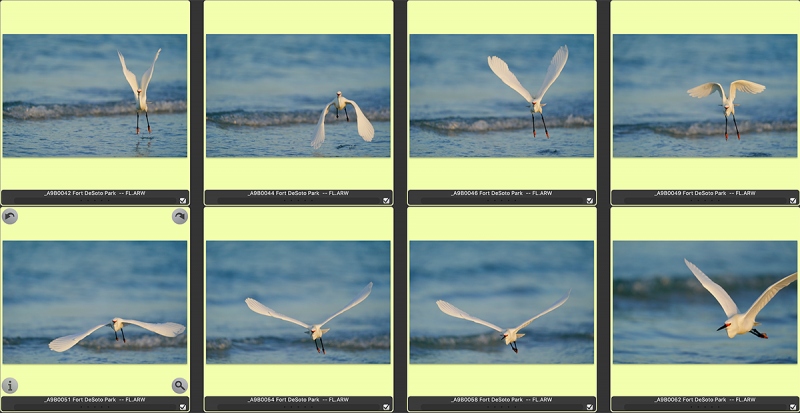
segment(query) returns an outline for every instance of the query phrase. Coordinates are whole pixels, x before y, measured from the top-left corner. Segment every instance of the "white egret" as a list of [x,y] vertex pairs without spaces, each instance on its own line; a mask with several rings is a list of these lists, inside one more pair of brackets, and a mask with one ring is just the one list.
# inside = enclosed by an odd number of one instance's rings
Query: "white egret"
[[734,302],[724,289],[714,282],[692,263],[685,259],[685,262],[688,267],[705,288],[715,297],[722,307],[725,312],[728,319],[717,331],[726,329],[728,337],[732,338],[739,334],[751,333],[761,338],[768,339],[767,334],[758,332],[754,327],[761,324],[755,321],[755,317],[776,294],[781,289],[785,287],[797,279],[797,273],[792,274],[778,281],[765,290],[757,300],[752,305],[746,313],[740,314],[738,308]]
[[245,301],[248,307],[253,311],[259,314],[280,319],[286,321],[299,325],[307,329],[306,333],[308,333],[314,341],[318,354],[320,351],[320,346],[317,345],[316,340],[319,339],[323,354],[326,354],[321,337],[330,330],[320,328],[337,316],[352,308],[363,301],[370,294],[373,284],[371,281],[354,299],[343,308],[323,321],[322,323],[311,325],[277,312],[265,306],[259,302],[251,298],[247,298]]
[[110,327],[114,330],[116,340],[119,341],[116,331],[120,331],[124,342],[126,342],[122,328],[126,325],[135,325],[167,337],[175,337],[185,331],[185,326],[177,323],[168,322],[166,323],[150,323],[134,320],[115,318],[110,323],[98,325],[84,332],[76,334],[61,337],[54,340],[49,343],[49,348],[54,351],[59,352],[64,352],[95,331],[103,327]]
[[152,77],[155,63],[160,53],[161,49],[158,49],[152,64],[150,68],[145,72],[141,79],[141,85],[137,86],[136,76],[131,71],[127,69],[124,58],[120,51],[118,50],[119,57],[122,67],[124,75],[132,89],[137,103],[136,111],[137,119],[136,133],[139,134],[140,130],[139,125],[139,112],[143,111],[145,114],[148,127],[148,132],[151,133],[151,129],[147,112],[146,93],[147,88]]
[[336,110],[336,117],[339,118],[339,109],[344,109],[348,123],[350,118],[346,110],[346,104],[352,105],[356,112],[357,120],[357,127],[359,135],[367,142],[371,142],[374,136],[374,128],[355,102],[342,96],[342,92],[337,90],[337,96],[334,100],[327,104],[318,121],[315,137],[311,144],[313,148],[317,149],[321,146],[325,139],[325,134],[324,123],[325,117],[332,105]]
[[461,318],[467,320],[489,327],[503,334],[506,346],[510,344],[512,349],[516,354],[518,351],[515,341],[526,334],[519,334],[518,331],[527,326],[533,321],[541,316],[550,312],[557,308],[566,302],[570,294],[571,290],[569,290],[566,295],[561,298],[547,309],[530,319],[524,322],[515,328],[510,328],[505,330],[493,324],[472,316],[449,303],[440,299],[436,303],[440,310],[446,314],[457,318]]
[[539,91],[533,96],[524,88],[513,73],[509,70],[508,66],[503,60],[495,56],[488,57],[488,63],[491,69],[503,82],[516,91],[531,105],[530,108],[533,126],[533,136],[536,137],[534,113],[540,113],[545,129],[547,138],[549,138],[549,133],[543,116],[542,107],[546,105],[541,102],[547,90],[559,76],[566,63],[568,56],[568,49],[566,45],[563,45],[552,58],[546,74]]
[[736,122],[734,112],[734,106],[740,106],[733,103],[737,90],[753,94],[758,94],[765,90],[765,86],[746,80],[737,80],[730,84],[729,96],[727,99],[720,83],[709,82],[695,87],[686,92],[692,97],[702,98],[707,96],[717,90],[722,100],[723,112],[725,116],[726,124],[725,135],[726,141],[728,138],[728,131],[727,133],[728,124],[727,117],[732,115],[737,133],[737,139],[741,139]]

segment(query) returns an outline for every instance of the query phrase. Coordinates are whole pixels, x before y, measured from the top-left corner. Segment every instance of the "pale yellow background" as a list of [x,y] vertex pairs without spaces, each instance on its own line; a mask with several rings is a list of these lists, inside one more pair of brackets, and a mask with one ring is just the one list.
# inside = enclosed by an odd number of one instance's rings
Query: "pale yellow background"
[[[387,1],[205,1],[205,24],[207,34],[392,34],[393,24],[393,2]],[[205,157],[205,189],[317,189],[384,190],[393,188],[393,164],[394,150],[392,145],[391,156],[387,158],[229,158]],[[394,52],[392,47],[390,79],[394,78]],[[313,137],[309,136],[308,141],[301,144],[311,150],[310,144]],[[322,68],[319,75],[324,76]],[[390,83],[393,91],[394,81]],[[390,39],[393,45],[393,34]]]
[[[3,34],[185,34],[189,34],[189,1],[1,1],[0,6],[0,29]],[[143,189],[147,190],[168,189],[189,189],[190,162],[188,156],[183,158],[34,158],[4,157],[0,163],[0,188],[5,189]],[[189,139],[189,96],[187,87],[187,156],[190,152]],[[139,137],[132,136],[119,138],[131,143]],[[135,102],[131,101],[131,117],[134,112]],[[187,86],[191,80],[187,66]],[[2,126],[0,126],[0,146],[2,143]],[[0,83],[2,80],[2,65],[0,65]],[[191,61],[187,46],[187,62]]]
[[[737,1],[721,3],[717,1],[650,1],[646,2],[628,1],[612,1],[611,6],[612,56],[613,54],[613,34],[800,34],[800,1]],[[800,159],[796,158],[613,158],[613,138],[612,138],[611,189],[713,189],[717,188],[766,189],[800,189]],[[658,18],[643,18],[643,16],[658,16]],[[612,103],[612,137],[613,133],[613,107]],[[720,137],[720,145],[727,143]],[[611,82],[612,96],[613,103],[613,82]]]
[[[590,240],[595,242],[595,265],[596,261],[596,210],[592,208],[555,208],[541,207],[527,208],[413,207],[408,209],[408,236],[410,241],[461,240],[550,240],[557,241]],[[558,365],[536,364],[514,365],[434,365],[408,364],[408,396],[441,396],[500,395],[563,396],[596,396],[596,364],[580,365]],[[595,298],[595,327],[597,311]],[[596,267],[594,288],[596,292]]]
[[[2,241],[41,240],[127,240],[178,240],[187,242],[187,298],[191,290],[191,281],[188,276],[190,263],[189,238],[189,221],[181,225],[175,224],[170,217],[175,208],[150,207],[146,208],[103,207],[15,207],[19,218],[13,225],[0,223]],[[92,396],[103,395],[176,396],[171,387],[173,380],[179,377],[190,379],[190,354],[191,324],[187,326],[187,364],[135,365],[118,364],[110,365],[55,364],[38,365],[2,364],[2,377],[14,377],[19,384],[19,388],[12,396]],[[190,396],[192,385],[189,381],[189,389],[180,396]],[[0,243],[0,271],[2,268],[2,243]],[[187,303],[187,325],[189,321],[190,303]],[[0,278],[0,300],[2,297],[2,282]],[[0,361],[3,352],[0,348]]]
[[[613,271],[613,242],[622,240],[697,241],[729,240],[768,241],[797,241],[800,237],[800,208],[747,208],[733,207],[723,208],[707,207],[649,208],[619,207],[611,210],[612,267]],[[800,366],[795,365],[676,365],[647,364],[643,365],[613,364],[613,298],[612,294],[611,396],[706,396],[710,395],[727,396],[798,396],[798,381],[790,378],[800,377]],[[798,288],[796,283],[786,288]],[[611,280],[613,287],[613,272]]]
[[[421,1],[410,0],[408,4],[408,24],[409,36],[419,34],[596,34],[596,3],[592,1]],[[410,157],[410,138],[407,156],[409,190],[460,189],[585,189],[596,189],[596,158],[432,158]],[[595,72],[595,114],[596,110],[596,89],[597,81]],[[595,154],[597,125],[595,121]],[[595,68],[597,52],[595,43]],[[414,69],[409,67],[409,74]]]
[[[210,207],[205,209],[205,241],[229,240],[244,241],[271,240],[393,240],[393,210],[389,207],[280,207],[260,208],[230,207],[220,208]],[[320,395],[377,396],[393,396],[393,374],[394,352],[392,348],[391,353],[391,364],[377,365],[344,364],[340,365],[289,364],[277,365],[233,365],[205,364],[205,396],[297,396]]]

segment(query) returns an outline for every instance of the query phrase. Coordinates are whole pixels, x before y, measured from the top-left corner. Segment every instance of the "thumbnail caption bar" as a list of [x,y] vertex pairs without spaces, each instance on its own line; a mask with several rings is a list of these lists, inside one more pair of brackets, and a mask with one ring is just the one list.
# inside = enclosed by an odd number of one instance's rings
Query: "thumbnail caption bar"
[[415,205],[583,205],[594,206],[596,202],[596,190],[528,190],[409,190],[408,195],[408,205]]
[[5,396],[0,399],[0,410],[5,411],[77,411],[94,410],[117,411],[190,411],[189,397],[181,396],[155,397],[113,396],[98,396],[86,397],[60,396],[56,397],[50,396],[27,397]]
[[0,194],[0,204],[8,206],[25,205],[29,206],[42,205],[78,205],[82,206],[129,205],[134,205],[138,206],[147,205],[159,206],[170,205],[188,206],[190,204],[189,191],[183,190],[3,190]]
[[268,396],[246,397],[216,397],[210,396],[205,398],[205,411],[280,411],[284,410],[299,411],[305,410],[322,411],[393,411],[393,401],[391,397],[352,397],[330,396]]
[[735,396],[653,396],[651,397],[612,397],[612,411],[676,411],[699,410],[732,411],[798,411],[799,397],[757,397]]
[[612,205],[619,205],[788,205],[798,206],[800,191],[794,190],[612,190]]
[[518,396],[453,396],[451,397],[408,397],[408,411],[490,411],[494,410],[533,411],[596,411],[596,397],[562,397]]
[[391,190],[291,190],[281,189],[279,190],[206,190],[205,195],[205,205],[345,205],[393,205],[393,194]]

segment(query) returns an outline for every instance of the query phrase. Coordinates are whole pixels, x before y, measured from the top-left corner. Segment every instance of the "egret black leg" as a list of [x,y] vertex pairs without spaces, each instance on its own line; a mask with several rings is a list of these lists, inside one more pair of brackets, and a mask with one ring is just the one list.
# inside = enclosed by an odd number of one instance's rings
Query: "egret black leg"
[[[338,107],[335,106],[336,110],[336,117],[338,120],[339,114],[339,112]],[[316,340],[315,341],[316,343]]]
[[735,115],[733,113],[732,115],[735,126],[737,134],[737,139],[740,140],[740,135],[738,130],[738,126],[735,119]]
[[320,350],[319,347],[317,343],[316,339],[314,339],[314,343],[316,348],[319,354]]
[[535,114],[531,113],[532,118],[533,132],[533,136],[536,137],[535,124],[535,120],[534,115]]
[[116,331],[114,331],[115,333],[115,340],[118,341],[119,341],[119,339]]
[[349,122],[349,117],[347,113],[346,106],[346,104],[344,109],[346,114],[347,121]]
[[541,115],[544,126],[546,132],[546,136],[549,140],[549,133],[547,129],[545,121],[542,113]]
[[151,128],[149,124],[149,118],[147,113],[145,110],[146,119],[147,123],[148,133],[151,133]]
[[518,348],[517,350],[516,342],[512,342],[511,345],[512,350],[516,353],[518,353]]
[[726,121],[725,136],[726,142],[728,139],[728,131],[727,133],[728,127],[728,120],[726,115],[725,119]]
[[136,131],[137,135],[138,135],[140,131],[139,124],[139,113],[137,110],[136,115],[137,116]]
[[124,331],[121,327],[120,331],[122,334],[123,342],[125,343],[126,341],[124,335]]
[[320,342],[322,349],[322,353],[325,354],[326,354],[324,347],[324,344],[320,336]]
[[767,339],[768,338],[766,334],[758,332],[758,330],[754,329],[753,329],[749,332],[761,338]]

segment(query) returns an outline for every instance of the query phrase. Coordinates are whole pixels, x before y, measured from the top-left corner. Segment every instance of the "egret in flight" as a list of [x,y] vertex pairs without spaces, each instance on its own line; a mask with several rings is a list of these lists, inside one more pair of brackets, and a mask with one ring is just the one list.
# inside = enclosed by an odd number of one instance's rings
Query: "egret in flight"
[[319,149],[325,139],[324,119],[332,105],[336,110],[336,118],[339,118],[339,110],[344,109],[347,121],[349,122],[349,115],[347,114],[346,105],[349,104],[355,109],[356,115],[358,134],[367,142],[371,142],[374,136],[374,128],[355,102],[342,96],[342,92],[338,90],[337,96],[334,100],[327,104],[318,121],[315,137],[311,144],[314,149]]
[[724,289],[714,282],[692,263],[685,259],[685,262],[688,267],[705,288],[714,296],[723,308],[728,319],[717,331],[726,329],[728,337],[732,338],[739,334],[751,333],[763,339],[768,339],[767,335],[756,330],[754,327],[761,324],[754,320],[756,316],[777,293],[777,292],[791,283],[797,280],[797,273],[792,274],[780,280],[765,290],[757,300],[752,305],[746,313],[740,314],[738,308],[734,302]]
[[735,126],[737,134],[737,139],[741,139],[736,122],[734,112],[734,107],[739,105],[733,103],[737,90],[753,94],[761,93],[766,87],[760,84],[745,80],[738,80],[730,83],[729,97],[726,98],[723,88],[719,83],[710,82],[694,87],[686,92],[692,97],[702,98],[707,96],[717,90],[722,100],[723,112],[725,116],[726,124],[725,135],[726,141],[728,138],[728,116],[732,116]]
[[546,105],[541,102],[547,90],[559,76],[566,63],[568,56],[568,49],[565,44],[556,53],[551,60],[550,64],[539,91],[533,96],[524,88],[513,73],[509,70],[508,66],[503,60],[495,56],[488,57],[488,64],[491,69],[503,82],[516,91],[530,104],[530,109],[532,117],[533,131],[533,136],[536,137],[534,113],[540,113],[541,115],[547,138],[549,138],[549,133],[543,116],[542,107]]
[[510,344],[513,351],[519,353],[515,342],[526,334],[519,334],[518,331],[527,326],[536,319],[554,310],[566,302],[571,291],[570,289],[566,295],[561,298],[547,309],[516,327],[503,330],[503,329],[493,324],[470,315],[447,302],[439,299],[436,303],[441,311],[450,316],[467,320],[489,327],[503,334],[506,346]]
[[[321,345],[322,354],[326,354],[321,337],[330,330],[320,328],[337,316],[352,308],[363,301],[371,292],[373,284],[371,281],[354,299],[343,308],[329,317],[324,321],[318,324],[310,325],[293,318],[277,312],[265,306],[259,302],[251,298],[247,298],[245,301],[248,307],[253,311],[259,314],[280,319],[286,321],[299,325],[307,329],[306,333],[308,333],[314,341],[319,354]],[[319,339],[320,345],[317,345],[316,339]]]
[[185,326],[175,323],[170,322],[164,323],[150,323],[133,320],[114,318],[111,323],[98,325],[84,332],[76,334],[61,337],[54,340],[49,343],[49,348],[54,351],[59,352],[64,352],[95,331],[103,327],[111,327],[115,333],[115,340],[120,341],[116,331],[121,331],[123,342],[126,342],[124,334],[123,327],[127,325],[135,325],[167,337],[175,337],[185,331]]
[[137,119],[136,133],[139,134],[140,130],[139,125],[139,112],[144,112],[146,117],[148,132],[151,133],[151,129],[147,112],[146,93],[147,88],[152,77],[155,63],[160,53],[161,49],[159,49],[156,54],[151,66],[144,74],[141,79],[141,85],[137,85],[136,76],[131,71],[127,69],[123,55],[118,51],[119,58],[121,63],[124,75],[132,89],[137,103],[136,111]]

